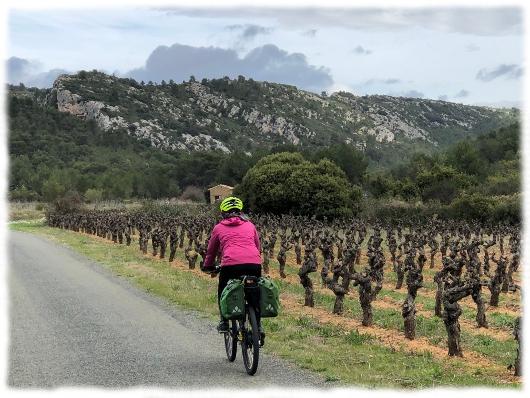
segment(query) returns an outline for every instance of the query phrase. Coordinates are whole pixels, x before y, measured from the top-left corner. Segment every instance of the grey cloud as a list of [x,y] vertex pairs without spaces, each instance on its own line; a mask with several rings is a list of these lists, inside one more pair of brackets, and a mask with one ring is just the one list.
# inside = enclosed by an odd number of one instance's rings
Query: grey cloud
[[54,82],[57,78],[59,76],[63,74],[67,74],[72,73],[66,70],[57,68],[56,69],[52,69],[48,71],[40,73],[28,79],[27,86],[33,87],[46,88],[52,87]]
[[422,92],[415,90],[407,90],[409,91],[393,92],[392,92],[387,95],[404,97],[415,98],[424,98],[425,96],[426,95]]
[[10,57],[7,62],[7,79],[9,83],[15,84],[21,81],[28,72],[31,66],[28,60],[16,57]]
[[272,32],[272,28],[269,28],[256,25],[248,25],[244,30],[242,34],[243,38],[252,38],[260,34],[268,34]]
[[127,75],[138,80],[157,81],[172,79],[177,81],[186,80],[192,75],[199,79],[204,78],[216,78],[227,76],[234,78],[240,75],[257,80],[274,82],[294,85],[300,88],[317,92],[328,89],[334,82],[328,68],[309,65],[304,54],[298,53],[289,53],[271,44],[255,48],[241,59],[235,50],[212,47],[195,47],[179,44],[175,44],[170,47],[164,46],[157,47],[149,56],[144,67],[131,70]]
[[7,81],[11,84],[17,84],[22,83],[29,87],[47,88],[52,86],[54,81],[58,76],[69,72],[63,69],[53,69],[46,71],[42,71],[40,63],[16,57],[10,57],[7,62]]
[[475,78],[484,82],[489,82],[493,80],[503,76],[507,79],[518,79],[522,76],[523,70],[521,66],[514,64],[503,64],[491,69],[486,68],[480,69]]
[[228,30],[235,31],[233,30],[241,31],[240,36],[241,39],[249,40],[261,34],[269,34],[274,30],[271,28],[253,24],[247,24],[243,25],[239,24],[234,25],[230,25],[226,27]]
[[483,106],[485,106],[499,108],[515,108],[522,109],[522,105],[524,105],[519,101],[504,101],[500,100],[502,101],[492,102],[477,102],[472,105]]
[[487,36],[492,35],[521,35],[523,31],[523,13],[521,8],[515,7],[496,7],[480,8],[476,7],[418,8],[387,8],[383,9],[371,8],[299,8],[285,9],[252,7],[248,8],[234,7],[225,8],[167,8],[162,10],[170,14],[186,15],[194,17],[266,18],[275,19],[282,26],[287,28],[324,27],[342,27],[359,30],[374,31],[391,31],[408,29],[412,27],[417,27],[439,31]]
[[446,95],[440,95],[438,98],[438,100],[445,101],[447,101],[448,100],[448,96]]
[[420,98],[422,98],[426,95],[422,92],[420,92],[416,90],[411,90],[404,92],[403,95],[405,97]]
[[370,79],[366,81],[365,81],[363,85],[368,85],[381,84],[390,85],[397,84],[403,82],[399,79],[395,78],[389,78],[385,79]]
[[454,98],[464,98],[469,96],[470,92],[464,89],[463,89],[454,95]]
[[308,30],[303,32],[302,34],[305,36],[311,37],[315,37],[318,31],[317,29],[310,29]]
[[360,45],[359,45],[353,49],[352,52],[359,55],[368,55],[372,53],[372,51],[368,49],[366,49]]

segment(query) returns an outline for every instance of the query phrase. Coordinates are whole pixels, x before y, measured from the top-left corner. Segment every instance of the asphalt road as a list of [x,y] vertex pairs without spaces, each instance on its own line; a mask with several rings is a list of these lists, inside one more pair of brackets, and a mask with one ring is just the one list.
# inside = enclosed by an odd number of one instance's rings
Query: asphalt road
[[171,307],[164,302],[137,289],[121,278],[111,275],[107,270],[70,250],[34,235],[10,231],[9,240],[10,260],[8,277],[10,330],[8,384],[13,387],[32,388],[48,388],[85,385],[111,387],[148,386],[195,388],[253,388],[259,386],[282,387],[324,387],[326,383],[318,376],[302,370],[274,356],[265,355],[261,358],[258,373],[252,378],[245,373],[240,353],[234,363],[227,362],[221,336],[215,332],[213,323],[195,313]]

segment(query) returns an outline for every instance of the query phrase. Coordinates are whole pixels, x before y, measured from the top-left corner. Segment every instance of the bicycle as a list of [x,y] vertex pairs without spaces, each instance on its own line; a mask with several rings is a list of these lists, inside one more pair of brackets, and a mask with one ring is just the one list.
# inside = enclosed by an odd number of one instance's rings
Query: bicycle
[[[237,342],[239,341],[241,346],[243,361],[247,374],[252,375],[256,373],[259,362],[259,351],[264,343],[264,334],[260,334],[257,317],[256,308],[259,312],[259,294],[258,277],[252,276],[241,276],[239,279],[243,282],[245,297],[245,310],[243,316],[229,321],[229,331],[223,333],[226,354],[229,361],[231,362],[235,361],[237,354]],[[212,277],[216,276],[221,269],[218,265],[211,273]]]

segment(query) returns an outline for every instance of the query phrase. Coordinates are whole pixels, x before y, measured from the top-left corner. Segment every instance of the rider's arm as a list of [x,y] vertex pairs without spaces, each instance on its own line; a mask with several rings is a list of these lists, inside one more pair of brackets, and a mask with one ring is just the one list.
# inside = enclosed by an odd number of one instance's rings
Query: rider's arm
[[214,267],[215,258],[216,258],[220,243],[219,235],[216,229],[214,228],[211,235],[208,246],[203,266],[204,269],[209,269]]
[[256,246],[258,250],[258,252],[261,252],[261,247],[260,242],[259,235],[256,228],[254,228],[254,241]]

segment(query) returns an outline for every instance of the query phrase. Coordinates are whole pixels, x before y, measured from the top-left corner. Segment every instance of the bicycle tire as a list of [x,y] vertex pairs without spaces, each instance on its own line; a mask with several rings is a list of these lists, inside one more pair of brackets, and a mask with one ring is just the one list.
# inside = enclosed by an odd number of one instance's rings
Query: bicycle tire
[[238,330],[236,321],[232,319],[229,332],[224,334],[225,349],[228,361],[232,362],[235,360],[237,353],[237,332]]
[[246,314],[248,317],[248,324],[241,343],[243,360],[246,371],[248,375],[254,375],[257,371],[259,360],[259,334],[257,320],[254,308],[249,306]]

